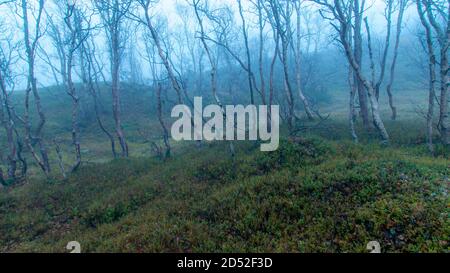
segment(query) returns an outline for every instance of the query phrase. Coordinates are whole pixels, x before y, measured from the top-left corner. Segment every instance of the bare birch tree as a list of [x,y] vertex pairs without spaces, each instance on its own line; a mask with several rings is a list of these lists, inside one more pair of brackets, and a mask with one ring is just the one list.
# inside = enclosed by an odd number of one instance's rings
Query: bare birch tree
[[421,0],[417,0],[416,4],[421,23],[425,30],[428,59],[429,75],[429,88],[428,109],[426,118],[427,126],[427,141],[429,150],[432,154],[434,153],[433,136],[433,124],[435,103],[436,95],[435,88],[437,80],[436,73],[436,64],[437,64],[432,30],[430,25],[426,17],[424,6]]
[[101,112],[99,98],[99,94],[101,89],[100,84],[100,78],[103,78],[103,82],[106,81],[102,75],[103,66],[101,65],[96,56],[97,52],[95,43],[91,32],[91,36],[84,43],[84,51],[85,57],[87,64],[87,72],[88,80],[87,89],[93,100],[94,109],[96,121],[99,126],[101,130],[108,138],[110,142],[111,146],[111,151],[114,158],[117,158],[118,156],[116,149],[116,144],[115,139],[112,133],[108,130],[103,121],[101,116]]
[[84,28],[83,27],[83,21],[88,20],[87,14],[82,13],[81,8],[76,4],[70,0],[58,2],[56,3],[60,11],[62,11],[62,22],[64,22],[66,29],[64,32],[64,38],[62,48],[64,56],[61,67],[63,68],[63,72],[66,92],[72,100],[72,133],[72,143],[74,147],[76,160],[75,161],[71,168],[71,172],[75,171],[80,167],[82,158],[81,157],[80,131],[79,127],[80,97],[77,88],[75,87],[73,71],[75,54],[80,48],[88,37],[89,33],[89,26]]
[[[170,137],[168,128],[164,119],[163,112],[163,101],[161,95],[163,88],[161,78],[159,74],[161,70],[158,69],[158,63],[156,60],[157,50],[154,45],[150,44],[147,41],[146,46],[147,59],[150,65],[152,77],[153,88],[155,89],[156,97],[157,115],[158,119],[163,135],[163,140],[165,152],[162,152],[163,148],[159,148],[162,159],[168,159],[171,155],[171,148],[170,141],[169,137]],[[148,40],[152,38],[147,38]]]
[[[22,23],[24,37],[23,39],[25,47],[25,57],[28,67],[27,84],[25,102],[25,112],[24,119],[26,135],[25,142],[33,157],[39,166],[47,176],[51,171],[46,144],[43,138],[43,130],[46,123],[46,119],[41,102],[41,100],[37,85],[37,80],[35,74],[36,51],[40,40],[44,33],[41,24],[43,20],[44,0],[39,0],[37,4],[37,8],[29,6],[28,1],[22,0],[20,6],[21,11],[20,15]],[[33,130],[32,127],[32,122],[30,118],[30,98],[31,94],[33,95],[35,107],[37,111],[39,119],[37,127]],[[34,36],[30,33],[33,28],[30,26],[29,15],[30,9],[34,14]],[[40,154],[40,157],[35,150],[35,145],[39,146]]]
[[127,32],[124,27],[127,14],[128,14],[132,5],[132,0],[96,0],[93,1],[96,6],[104,25],[105,32],[108,38],[111,63],[112,99],[113,97],[113,116],[115,124],[115,130],[121,149],[121,154],[124,158],[129,156],[128,146],[122,126],[121,113],[120,82],[120,71],[123,58],[123,53],[125,46]]
[[386,34],[381,61],[380,67],[380,71],[378,79],[375,85],[375,89],[377,100],[379,99],[381,86],[384,80],[385,76],[386,66],[390,45],[392,26],[392,22],[393,8],[394,0],[386,0],[386,5],[384,13],[384,16],[386,20]]
[[288,1],[273,0],[269,0],[267,4],[266,11],[269,17],[269,21],[272,27],[277,33],[280,43],[279,58],[282,64],[284,77],[283,81],[286,97],[288,107],[287,116],[287,124],[290,132],[294,131],[295,111],[295,103],[289,68],[289,51],[291,40],[291,33],[289,29],[290,27],[293,10],[292,4]]
[[264,64],[265,42],[265,37],[264,29],[266,24],[266,20],[264,17],[264,0],[255,0],[253,3],[256,9],[256,14],[258,18],[258,29],[259,49],[259,53],[258,60],[259,66],[260,92],[263,104],[267,104],[266,93],[266,88],[265,75]]
[[[363,49],[362,28],[363,19],[365,8],[365,0],[352,0],[345,3],[349,5],[348,10],[352,9],[353,18],[353,48],[352,48],[355,63],[360,67],[362,66]],[[354,79],[357,90],[359,104],[360,114],[365,128],[370,128],[370,117],[367,95],[367,91],[362,81],[355,71],[354,75]]]
[[351,1],[337,0],[330,1],[326,0],[313,0],[317,3],[322,6],[324,17],[330,19],[333,27],[339,35],[339,41],[343,47],[348,61],[357,77],[359,81],[361,81],[368,92],[369,98],[371,105],[373,121],[375,126],[383,141],[388,143],[389,139],[389,136],[380,115],[378,102],[375,95],[375,91],[372,84],[367,79],[362,71],[362,67],[358,64],[356,56],[359,53],[353,51],[348,37],[349,29],[352,25],[351,23],[352,17],[350,16],[348,11],[353,8]]
[[158,54],[167,72],[173,87],[177,94],[178,103],[183,104],[183,99],[182,95],[183,93],[183,89],[176,76],[169,57],[164,48],[161,40],[152,20],[151,11],[152,6],[155,2],[151,0],[138,0],[141,10],[144,13],[143,18],[138,15],[133,15],[133,18],[145,26],[150,33],[152,39],[154,44],[157,48]]
[[[242,3],[242,0],[237,0],[238,6],[239,15],[241,20],[242,25],[241,28],[243,36],[245,49],[246,59],[246,70],[248,74],[249,90],[250,90],[251,104],[255,104],[254,91],[254,84],[255,82],[253,81],[254,77],[252,67],[252,63],[249,44],[248,31],[247,22],[245,18],[244,11]],[[262,97],[264,100],[263,96]]]
[[[5,41],[1,41],[0,48],[0,122],[6,133],[6,137],[8,150],[7,159],[7,178],[15,182],[18,158],[17,142],[15,133],[16,129],[13,111],[10,96],[13,91],[7,89],[11,84],[13,80],[12,77],[11,65],[15,62],[16,57],[14,55],[17,49],[17,45],[12,44],[12,37],[7,36]],[[0,26],[4,27],[1,23],[0,21]],[[0,179],[4,178],[3,175]]]
[[[212,95],[216,102],[220,107],[224,118],[226,117],[225,108],[217,93],[217,62],[207,41],[208,41],[207,35],[204,23],[204,19],[201,13],[205,13],[209,18],[217,19],[217,17],[213,17],[211,13],[207,9],[207,7],[202,6],[199,0],[192,0],[191,5],[193,7],[199,28],[199,38],[210,64],[210,68],[211,70],[210,75],[211,87]],[[234,145],[231,141],[229,144],[231,155],[234,159],[235,151]],[[220,31],[219,36],[225,32]],[[212,38],[208,40],[214,41]],[[219,43],[222,42],[218,38]]]
[[294,4],[296,15],[296,38],[294,54],[295,55],[296,77],[296,83],[299,97],[302,102],[307,116],[310,120],[314,119],[313,114],[311,110],[309,102],[304,93],[302,89],[301,63],[301,44],[302,40],[301,25],[301,11],[302,13],[301,5],[303,0],[296,0]]
[[442,142],[445,145],[450,145],[450,122],[448,106],[449,97],[448,99],[449,77],[449,60],[448,51],[450,44],[450,1],[442,0],[438,1],[432,0],[422,0],[422,3],[426,12],[426,19],[436,35],[439,47],[440,59],[439,57],[440,77],[439,120],[439,129]]
[[397,63],[398,55],[399,51],[400,39],[403,26],[402,27],[404,14],[408,4],[408,0],[399,0],[399,8],[397,21],[395,41],[393,57],[392,62],[390,69],[390,76],[389,81],[386,88],[389,100],[389,105],[391,109],[392,113],[391,119],[396,121],[397,115],[397,109],[394,104],[393,94],[392,93],[392,89],[395,77],[395,71]]

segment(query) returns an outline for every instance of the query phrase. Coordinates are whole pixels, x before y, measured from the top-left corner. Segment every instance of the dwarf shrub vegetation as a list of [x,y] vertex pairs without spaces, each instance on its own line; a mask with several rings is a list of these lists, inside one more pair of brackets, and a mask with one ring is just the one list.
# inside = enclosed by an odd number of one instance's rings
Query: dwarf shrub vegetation
[[444,156],[433,158],[426,155],[420,150],[400,147],[386,147],[375,144],[358,145],[349,142],[328,140],[316,136],[282,139],[278,151],[262,154],[254,143],[239,143],[235,158],[230,158],[227,143],[205,144],[201,147],[190,147],[164,162],[149,158],[135,158],[85,166],[65,181],[57,179],[50,181],[37,178],[20,187],[10,188],[0,193],[0,251],[5,252],[64,252],[67,242],[75,240],[81,242],[83,252],[366,252],[367,242],[375,240],[379,241],[384,252],[448,252],[450,234],[448,185],[449,181],[449,160]]

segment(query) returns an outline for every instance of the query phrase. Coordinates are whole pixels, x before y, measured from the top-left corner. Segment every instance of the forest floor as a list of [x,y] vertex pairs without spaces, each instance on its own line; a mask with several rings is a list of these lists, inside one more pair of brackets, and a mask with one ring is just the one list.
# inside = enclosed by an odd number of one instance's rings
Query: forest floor
[[[419,109],[408,105],[399,105],[410,111],[402,120],[386,122],[393,141],[389,146],[379,144],[374,135],[360,133],[362,144],[354,144],[349,139],[344,107],[324,107],[322,111],[334,113],[333,117],[318,128],[301,132],[297,137],[282,137],[279,151],[263,154],[255,143],[238,143],[234,160],[230,158],[226,143],[204,143],[199,146],[175,144],[173,158],[162,161],[151,156],[151,146],[142,139],[142,135],[159,130],[148,111],[152,106],[136,101],[132,114],[125,115],[125,129],[129,134],[132,158],[110,161],[107,141],[97,143],[101,136],[94,124],[84,126],[84,158],[88,160],[78,172],[63,180],[58,175],[49,179],[42,178],[36,169],[33,176],[23,184],[10,187],[0,192],[0,252],[65,252],[68,241],[79,241],[83,252],[367,252],[366,246],[369,241],[379,241],[384,252],[448,252],[450,232],[450,199],[448,195],[450,171],[449,152],[437,144],[437,156],[433,157],[427,153],[422,118],[411,114]],[[64,145],[65,160],[70,161],[70,137],[65,132],[68,123],[54,110],[49,113],[51,133]],[[47,109],[59,109],[56,99]],[[135,117],[147,112],[148,120]]]

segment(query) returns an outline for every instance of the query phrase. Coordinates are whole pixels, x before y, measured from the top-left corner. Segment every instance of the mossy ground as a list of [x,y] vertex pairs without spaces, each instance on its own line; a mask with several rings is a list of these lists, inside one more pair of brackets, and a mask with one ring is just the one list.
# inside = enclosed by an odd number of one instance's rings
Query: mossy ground
[[376,145],[356,145],[349,142],[330,141],[319,137],[282,139],[281,148],[275,153],[261,153],[256,145],[249,143],[241,144],[234,160],[229,157],[226,144],[218,143],[186,148],[182,153],[165,162],[142,158],[119,160],[106,164],[95,164],[85,167],[66,181],[35,181],[0,194],[0,251],[25,252],[64,252],[67,242],[75,240],[80,242],[84,252],[364,252],[368,241],[378,240],[385,252],[448,252],[450,230],[448,189],[449,161],[444,158],[433,158],[400,148],[393,148]]
[[[236,149],[237,153],[234,159],[230,158],[227,143],[203,143],[200,148],[193,144],[174,143],[173,157],[165,161],[153,158],[150,145],[143,140],[142,133],[150,132],[154,138],[159,136],[160,129],[145,100],[152,101],[149,95],[140,95],[136,89],[130,97],[145,97],[140,101],[124,98],[124,123],[131,149],[131,158],[110,161],[109,143],[105,137],[89,119],[82,123],[82,144],[84,164],[80,170],[65,181],[58,176],[55,152],[50,150],[55,177],[44,180],[37,168],[31,164],[30,178],[22,184],[9,187],[0,191],[0,252],[66,252],[65,246],[70,241],[80,241],[83,252],[367,252],[366,246],[369,241],[379,241],[384,252],[449,252],[450,230],[449,212],[450,202],[448,195],[450,168],[449,151],[441,145],[436,145],[436,156],[430,156],[425,145],[424,121],[411,113],[402,112],[402,120],[385,122],[393,140],[388,147],[377,143],[377,136],[359,128],[360,144],[354,144],[349,140],[344,101],[341,108],[322,108],[333,115],[319,127],[301,132],[298,137],[282,139],[280,149],[272,153],[261,153],[256,143],[238,143]],[[69,129],[70,117],[60,114],[70,101],[47,100],[49,112],[48,135],[58,138],[63,148],[65,163],[69,165],[72,160]],[[107,109],[103,114],[108,127],[112,128]],[[411,106],[398,106],[412,110]],[[389,116],[384,106],[384,116]]]

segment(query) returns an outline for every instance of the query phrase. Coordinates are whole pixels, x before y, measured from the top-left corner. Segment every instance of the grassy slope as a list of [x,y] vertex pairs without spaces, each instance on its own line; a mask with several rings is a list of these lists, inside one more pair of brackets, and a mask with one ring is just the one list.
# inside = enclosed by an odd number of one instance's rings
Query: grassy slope
[[81,242],[84,251],[144,252],[237,251],[273,251],[312,252],[331,251],[335,252],[352,251],[363,252],[368,241],[379,240],[385,251],[447,251],[450,228],[448,218],[448,160],[413,156],[405,150],[331,142],[317,138],[300,138],[284,142],[280,150],[271,154],[263,154],[256,151],[253,145],[242,147],[235,163],[227,159],[226,146],[218,144],[188,151],[165,163],[144,159],[121,160],[106,164],[87,167],[68,181],[36,182],[0,195],[0,243],[2,251],[42,251],[61,252],[68,241],[75,240]]
[[[107,143],[99,132],[87,125],[83,131],[85,155],[92,163],[87,164],[67,181],[56,179],[50,181],[34,178],[26,184],[0,192],[0,250],[9,252],[36,251],[64,252],[67,241],[80,241],[84,252],[106,251],[117,252],[144,252],[239,251],[342,252],[351,251],[364,252],[367,242],[378,239],[384,251],[436,251],[447,252],[450,231],[448,187],[449,167],[448,152],[437,158],[427,157],[422,130],[416,121],[387,123],[395,141],[390,148],[371,143],[362,136],[363,145],[356,145],[344,140],[347,133],[345,122],[333,121],[329,130],[314,132],[311,136],[283,141],[280,149],[274,153],[262,153],[252,144],[240,144],[235,163],[229,159],[226,143],[206,144],[200,148],[188,146],[179,148],[172,159],[162,162],[149,158],[150,152],[147,144],[141,142],[136,128],[156,126],[147,118],[137,119],[124,107],[126,125],[133,150],[134,159],[101,163],[108,159]],[[67,134],[56,129],[66,124],[56,110],[50,112],[50,132],[63,139]],[[133,111],[145,113],[146,103],[129,101]],[[49,106],[49,109],[61,109],[66,102]],[[345,111],[333,107],[330,111],[345,116]]]

